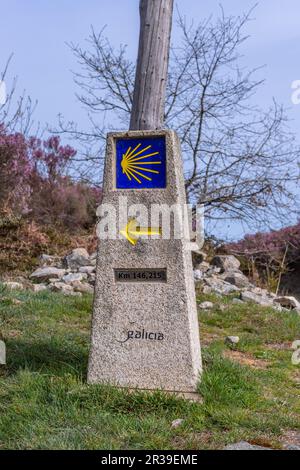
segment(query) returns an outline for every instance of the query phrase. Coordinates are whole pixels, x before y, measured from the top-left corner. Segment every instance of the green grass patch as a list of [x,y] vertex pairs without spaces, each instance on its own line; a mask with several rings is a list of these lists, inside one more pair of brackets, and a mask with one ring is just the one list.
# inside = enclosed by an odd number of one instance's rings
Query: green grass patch
[[[211,296],[199,297],[199,301],[212,300],[216,306],[213,310],[200,312],[200,317],[204,372],[198,388],[204,402],[190,402],[161,392],[149,393],[132,393],[105,385],[87,385],[86,378],[90,331],[92,300],[91,296],[72,297],[46,292],[34,294],[28,291],[10,292],[0,287],[0,338],[5,341],[7,348],[7,366],[0,366],[0,449],[198,449],[221,448],[228,443],[243,439],[265,443],[280,448],[279,437],[286,430],[299,428],[299,366],[292,366],[290,347],[276,347],[300,339],[300,317],[291,313],[281,313],[254,305],[233,304],[231,299]],[[234,354],[253,359],[254,364],[240,363],[224,344],[224,339],[228,334],[240,336],[241,340]],[[181,417],[185,420],[180,427],[172,429],[171,422]],[[260,361],[264,367],[255,367],[255,361]]]

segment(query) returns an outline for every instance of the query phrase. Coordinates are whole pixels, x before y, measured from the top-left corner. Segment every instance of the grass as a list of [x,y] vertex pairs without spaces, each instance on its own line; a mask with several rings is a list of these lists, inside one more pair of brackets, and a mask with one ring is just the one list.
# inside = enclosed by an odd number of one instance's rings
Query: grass
[[[300,316],[292,313],[279,313],[274,310],[253,305],[233,304],[230,298],[205,296],[205,300],[213,300],[215,309],[199,313],[200,318],[204,371],[199,390],[204,403],[194,403],[159,392],[151,393],[131,393],[108,386],[86,384],[86,372],[88,355],[92,300],[90,296],[78,297],[66,297],[57,293],[20,291],[9,292],[0,287],[0,335],[7,345],[7,366],[0,366],[0,449],[219,449],[228,443],[243,440],[276,448],[282,447],[281,437],[285,432],[300,429],[299,412],[300,367],[291,364],[291,343],[300,337]],[[236,350],[230,350],[224,343],[224,338],[228,335],[239,335],[241,339]],[[171,426],[172,420],[183,417],[184,423],[174,430]],[[198,301],[203,301],[204,297],[200,295]]]

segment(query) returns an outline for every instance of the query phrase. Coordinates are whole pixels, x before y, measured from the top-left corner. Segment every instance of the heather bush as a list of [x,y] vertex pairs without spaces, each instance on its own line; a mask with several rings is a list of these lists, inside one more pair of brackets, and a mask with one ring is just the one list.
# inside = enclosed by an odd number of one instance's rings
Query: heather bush
[[96,188],[81,182],[75,182],[66,174],[69,161],[75,156],[76,151],[68,145],[62,145],[58,136],[52,136],[44,141],[33,137],[27,138],[20,133],[9,134],[2,124],[0,130],[0,226],[9,228],[19,224],[21,218],[42,225],[54,225],[73,230],[90,228],[95,222],[95,211],[100,199],[100,191]]
[[259,233],[251,235],[246,235],[244,239],[236,243],[227,245],[228,249],[238,254],[245,255],[243,256],[256,258],[271,257],[280,260],[286,252],[287,260],[294,261],[295,259],[300,257],[300,220],[296,225],[287,227],[280,230],[266,233]]
[[282,275],[293,268],[294,264],[300,261],[300,220],[296,225],[283,228],[283,229],[266,233],[259,233],[252,235],[246,235],[241,241],[227,245],[226,249],[231,253],[239,256],[242,260],[244,269],[254,278],[258,276],[272,290],[278,291]]
[[34,173],[53,184],[57,182],[65,172],[67,165],[71,158],[76,155],[76,151],[70,145],[63,146],[60,142],[60,138],[57,136],[52,136],[44,141],[31,137],[28,142],[28,149]]
[[89,228],[95,223],[95,215],[96,207],[99,202],[100,193],[97,189],[81,182],[74,182],[70,177],[64,176],[69,162],[75,156],[76,152],[72,147],[61,145],[59,136],[53,136],[43,142],[38,139],[31,138],[29,142],[29,147],[33,169],[31,177],[31,185],[32,189],[31,202],[32,216],[34,220],[41,224],[58,225],[68,229]]
[[29,181],[32,170],[32,168],[28,153],[28,146],[25,137],[19,133],[8,134],[4,126],[0,124],[0,219],[8,218],[13,216],[16,217],[27,214],[30,211],[29,204],[31,189]]
[[35,181],[31,199],[32,216],[34,220],[41,224],[54,225],[63,227],[74,230],[81,228],[86,229],[90,228],[95,222],[95,214],[100,195],[96,189],[82,183],[74,183],[67,177],[61,177],[57,179],[55,183],[35,175],[34,179]]

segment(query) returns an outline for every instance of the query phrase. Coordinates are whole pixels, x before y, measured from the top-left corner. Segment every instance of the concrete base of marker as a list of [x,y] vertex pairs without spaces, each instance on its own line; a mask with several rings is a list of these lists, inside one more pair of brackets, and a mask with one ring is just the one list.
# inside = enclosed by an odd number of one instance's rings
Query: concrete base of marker
[[[140,239],[134,247],[124,237],[116,240],[103,240],[99,242],[96,278],[91,347],[88,371],[88,383],[107,383],[121,387],[144,390],[159,390],[196,394],[201,371],[201,355],[194,285],[192,274],[191,252],[187,250],[186,241],[182,239]],[[134,131],[123,133],[108,134],[103,193],[103,202],[113,204],[117,209],[120,196],[127,196],[129,205],[142,203],[148,207],[153,203],[171,204],[185,204],[185,193],[180,146],[176,134],[171,131]],[[166,188],[134,190],[116,188],[116,144],[119,139],[147,138],[152,137],[166,137],[167,183]],[[124,269],[157,269],[166,271],[167,282],[116,282],[115,271]]]

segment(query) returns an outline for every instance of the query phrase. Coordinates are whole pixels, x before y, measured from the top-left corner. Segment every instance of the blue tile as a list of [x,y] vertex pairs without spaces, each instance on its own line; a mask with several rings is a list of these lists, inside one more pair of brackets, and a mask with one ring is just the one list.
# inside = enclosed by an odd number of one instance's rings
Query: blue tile
[[166,188],[166,151],[165,136],[159,137],[132,139],[119,139],[116,143],[116,189],[125,189]]

